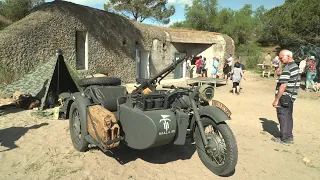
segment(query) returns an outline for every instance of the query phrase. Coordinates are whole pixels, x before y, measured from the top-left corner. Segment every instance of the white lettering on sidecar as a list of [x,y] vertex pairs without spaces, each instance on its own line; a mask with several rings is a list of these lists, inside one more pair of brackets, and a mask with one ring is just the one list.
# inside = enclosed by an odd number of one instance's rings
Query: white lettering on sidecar
[[175,133],[175,130],[169,130],[170,128],[170,124],[168,123],[172,120],[168,118],[171,116],[169,115],[161,115],[162,117],[162,119],[160,119],[159,123],[163,123],[164,130],[163,132],[159,132],[159,135],[164,135],[168,134]]

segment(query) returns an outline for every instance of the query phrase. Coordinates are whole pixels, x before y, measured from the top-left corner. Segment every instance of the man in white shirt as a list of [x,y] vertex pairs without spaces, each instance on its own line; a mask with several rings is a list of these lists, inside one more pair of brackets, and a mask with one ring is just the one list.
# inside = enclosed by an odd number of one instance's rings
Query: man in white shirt
[[192,68],[191,61],[192,57],[189,57],[187,61],[186,62],[186,71],[187,69],[186,74],[186,78],[189,79],[190,77],[191,70]]
[[231,67],[233,63],[233,59],[232,54],[229,54],[229,58],[228,59],[227,58],[229,67]]
[[[229,58],[227,59],[228,63],[229,68],[228,66],[229,69],[228,70],[230,74],[232,70],[233,59],[234,60],[231,53],[230,55],[229,53]],[[230,77],[231,79],[231,76]]]
[[308,58],[308,56],[305,56],[303,60],[299,63],[299,72],[300,74],[305,73],[306,61]]

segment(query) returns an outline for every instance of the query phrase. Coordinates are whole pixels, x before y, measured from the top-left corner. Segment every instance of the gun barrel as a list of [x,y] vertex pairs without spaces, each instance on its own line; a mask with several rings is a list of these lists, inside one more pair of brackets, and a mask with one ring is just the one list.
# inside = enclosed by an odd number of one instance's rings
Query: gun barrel
[[165,74],[167,75],[168,74],[175,69],[176,66],[185,60],[185,56],[184,58],[180,58],[180,59],[172,63],[171,65],[164,69],[153,78],[152,77],[151,82],[155,80]]
[[133,94],[140,93],[146,88],[149,87],[149,88],[155,86],[153,85],[157,83],[157,79],[160,78],[159,82],[158,83],[166,76],[175,69],[175,67],[186,59],[187,58],[183,57],[172,63],[171,65],[164,69],[159,73],[155,76],[147,81],[144,82],[132,92]]

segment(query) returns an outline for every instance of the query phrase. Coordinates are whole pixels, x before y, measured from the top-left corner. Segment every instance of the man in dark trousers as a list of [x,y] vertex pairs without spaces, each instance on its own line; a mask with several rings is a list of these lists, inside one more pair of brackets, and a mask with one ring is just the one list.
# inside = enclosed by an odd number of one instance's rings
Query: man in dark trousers
[[[293,116],[292,118],[293,110],[293,106],[298,94],[298,89],[299,91],[301,77],[300,77],[298,65],[294,61],[292,52],[288,50],[282,50],[279,55],[279,59],[284,65],[283,70],[279,78],[276,88],[275,99],[272,105],[275,109],[276,108],[278,120],[280,125],[280,137],[272,138],[273,141],[281,143],[285,145],[293,144],[293,136],[292,132],[293,128]],[[280,100],[281,96],[285,96],[288,95],[289,102],[286,106],[284,102]]]

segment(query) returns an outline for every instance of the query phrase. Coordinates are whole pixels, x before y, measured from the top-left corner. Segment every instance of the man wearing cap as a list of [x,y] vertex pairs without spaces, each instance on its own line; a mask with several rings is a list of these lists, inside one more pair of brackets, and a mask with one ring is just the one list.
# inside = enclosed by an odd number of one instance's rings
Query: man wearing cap
[[310,82],[312,86],[314,91],[318,90],[317,89],[315,86],[315,84],[314,80],[316,76],[316,65],[315,56],[310,56],[309,60],[307,61],[305,69],[306,71],[306,90],[308,90],[310,84]]

